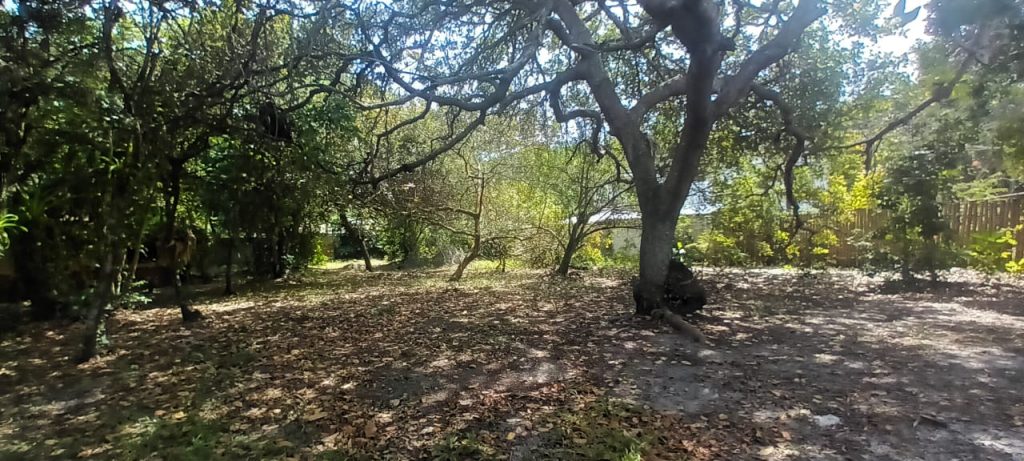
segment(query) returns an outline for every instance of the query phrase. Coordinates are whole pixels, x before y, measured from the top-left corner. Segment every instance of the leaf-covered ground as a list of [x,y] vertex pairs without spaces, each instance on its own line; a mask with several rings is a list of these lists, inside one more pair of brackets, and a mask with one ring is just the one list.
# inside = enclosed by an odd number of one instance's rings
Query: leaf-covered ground
[[183,327],[176,308],[118,312],[111,321],[112,350],[101,358],[77,367],[68,364],[79,330],[57,325],[36,325],[0,343],[0,459],[453,459],[663,459],[893,459],[1024,459],[1024,286],[955,273],[954,282],[910,292],[848,272],[805,274],[782,270],[705,271],[714,301],[706,317],[698,321],[713,345],[702,366],[685,361],[695,353],[664,326],[633,316],[625,280],[608,274],[561,281],[527,270],[503,274],[478,269],[461,285],[445,283],[446,272],[366,273],[336,269],[315,271],[288,281],[254,285],[235,298],[199,297],[207,321]]

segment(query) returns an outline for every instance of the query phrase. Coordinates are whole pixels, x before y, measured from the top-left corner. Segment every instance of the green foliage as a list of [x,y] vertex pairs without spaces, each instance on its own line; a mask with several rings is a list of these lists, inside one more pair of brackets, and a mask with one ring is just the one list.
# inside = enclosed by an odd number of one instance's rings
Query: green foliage
[[969,263],[971,267],[990,274],[1000,272],[1005,272],[1017,274],[1024,273],[1024,257],[1020,261],[1014,260],[1012,250],[1018,243],[1014,235],[1024,229],[1024,225],[1019,225],[1014,228],[1008,228],[997,231],[977,233],[971,237],[971,242],[967,249]]
[[629,184],[620,180],[616,164],[623,161],[617,146],[599,158],[588,150],[589,144],[581,143],[573,147],[558,145],[537,147],[519,152],[513,160],[513,168],[523,176],[514,183],[515,194],[506,194],[506,200],[515,198],[524,211],[520,213],[533,227],[543,232],[530,234],[521,246],[520,253],[532,267],[549,267],[560,260],[572,240],[578,242],[581,236],[587,236],[571,258],[575,265],[595,267],[607,264],[606,258],[611,242],[599,242],[593,235],[609,222],[597,222],[594,217],[633,210],[635,199]]
[[605,266],[608,262],[607,255],[611,249],[612,243],[611,235],[604,232],[597,232],[586,237],[583,243],[577,251],[573,259],[574,265],[591,268]]
[[22,226],[18,225],[18,216],[4,212],[0,212],[0,258],[4,255],[5,251],[10,247],[11,240],[9,234],[18,231],[22,231],[27,230]]
[[144,281],[137,281],[129,283],[125,283],[121,291],[116,298],[113,303],[117,307],[124,309],[137,309],[141,308],[152,301],[152,296],[145,291],[148,282]]
[[[846,156],[839,158],[833,166],[835,171],[829,176],[827,189],[821,196],[822,206],[839,220],[844,221],[853,217],[854,213],[860,210],[875,209],[878,204],[878,198],[884,178],[880,172],[864,173],[860,162],[848,162],[853,158]],[[859,155],[854,158],[860,160]]]
[[831,229],[819,229],[812,232],[808,231],[799,233],[795,239],[790,240],[790,244],[785,247],[787,261],[797,266],[807,268],[823,268],[833,265],[835,262],[832,256],[831,249],[840,243],[837,235]]
[[915,272],[928,272],[932,278],[937,277],[937,273],[950,267],[956,262],[956,253],[952,246],[948,224],[942,213],[941,202],[949,197],[944,195],[956,174],[957,144],[943,142],[940,148],[937,140],[931,149],[917,151],[891,159],[880,196],[880,207],[890,213],[889,222],[874,235],[879,244],[871,260],[872,267],[883,270],[897,270],[904,279],[912,279]]
[[561,412],[555,421],[555,429],[546,435],[545,445],[553,447],[545,451],[548,459],[570,460],[641,461],[651,444],[651,437],[640,430],[629,428],[630,424],[624,421],[643,415],[638,408],[615,400],[601,399],[575,412]]
[[459,434],[450,436],[432,447],[430,451],[430,459],[434,461],[459,461],[471,459],[474,460],[487,460],[498,459],[495,455],[495,450],[480,441],[475,434]]
[[700,235],[695,243],[686,246],[686,250],[695,261],[699,261],[705,264],[715,266],[744,266],[749,264],[750,259],[748,255],[739,248],[736,239],[716,230],[712,230]]
[[254,436],[241,435],[230,433],[225,425],[215,420],[205,419],[189,414],[185,419],[178,421],[161,418],[142,418],[131,428],[114,439],[114,445],[119,459],[130,460],[149,459],[155,456],[165,459],[188,461],[237,459],[239,457],[252,457],[262,459],[282,457],[288,453],[288,449],[267,440],[260,440]]
[[325,246],[324,240],[321,238],[314,237],[313,242],[313,250],[309,265],[314,266],[321,266],[329,262],[331,258],[328,255]]

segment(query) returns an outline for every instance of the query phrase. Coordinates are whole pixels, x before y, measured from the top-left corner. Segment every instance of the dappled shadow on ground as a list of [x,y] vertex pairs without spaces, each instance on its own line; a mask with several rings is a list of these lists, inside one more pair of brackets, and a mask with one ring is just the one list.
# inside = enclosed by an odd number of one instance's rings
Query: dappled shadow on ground
[[182,327],[176,308],[117,313],[111,325],[113,349],[102,358],[77,368],[68,364],[76,331],[55,328],[4,341],[0,355],[0,459],[72,458],[133,459],[158,451],[164,459],[307,458],[448,459],[587,459],[645,449],[650,459],[1006,459],[1024,453],[1023,328],[1021,287],[1001,282],[959,281],[940,291],[888,293],[879,282],[847,272],[805,274],[789,271],[705,271],[713,303],[700,323],[719,355],[701,367],[688,363],[689,350],[663,326],[633,316],[623,279],[597,276],[562,281],[535,272],[477,273],[461,284],[448,284],[442,271],[364,273],[320,270],[284,281],[246,286],[237,298],[199,298],[207,320],[190,328]]
[[[721,324],[712,335],[729,354],[723,364],[705,366],[696,382],[717,394],[702,410],[731,414],[766,427],[783,428],[786,439],[768,444],[756,453],[766,459],[1004,459],[1024,456],[1024,379],[1024,324],[1019,317],[1024,311],[1024,297],[1018,296],[1021,286],[997,282],[955,280],[937,290],[892,294],[880,283],[849,272],[818,273],[807,276],[788,272],[764,270],[760,271],[720,271],[711,275],[717,288],[731,283],[730,290],[716,296]],[[661,372],[656,369],[651,379],[656,382]]]

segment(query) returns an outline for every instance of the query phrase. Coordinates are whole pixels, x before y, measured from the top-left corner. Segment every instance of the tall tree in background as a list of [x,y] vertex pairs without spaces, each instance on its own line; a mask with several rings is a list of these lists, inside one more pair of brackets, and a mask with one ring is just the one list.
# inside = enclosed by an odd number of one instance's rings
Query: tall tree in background
[[[641,11],[625,2],[552,0],[532,2],[446,2],[420,1],[395,3],[362,2],[352,11],[375,66],[403,96],[381,104],[401,105],[417,98],[448,112],[451,131],[445,142],[423,152],[418,160],[398,165],[375,165],[377,171],[366,181],[379,182],[426,163],[458,144],[494,114],[545,98],[556,121],[586,120],[593,131],[591,148],[596,154],[606,147],[608,134],[618,142],[630,169],[642,215],[638,313],[648,314],[661,304],[678,215],[697,176],[714,125],[755,88],[772,82],[757,82],[758,75],[791,52],[804,30],[827,12],[818,0],[756,4],[741,2],[717,3],[710,0],[641,0]],[[660,116],[673,120],[669,135],[656,136],[654,120]],[[577,95],[590,96],[572,107],[564,107],[567,100],[578,101]]]
[[525,174],[523,180],[528,186],[527,192],[535,197],[523,197],[533,208],[535,225],[548,234],[560,246],[560,253],[555,264],[555,273],[564,276],[568,274],[574,257],[589,236],[615,228],[631,227],[632,216],[636,211],[635,199],[632,195],[632,189],[620,160],[614,157],[617,153],[609,152],[602,158],[591,155],[584,143],[571,147],[559,147],[534,149],[519,155],[520,168]]

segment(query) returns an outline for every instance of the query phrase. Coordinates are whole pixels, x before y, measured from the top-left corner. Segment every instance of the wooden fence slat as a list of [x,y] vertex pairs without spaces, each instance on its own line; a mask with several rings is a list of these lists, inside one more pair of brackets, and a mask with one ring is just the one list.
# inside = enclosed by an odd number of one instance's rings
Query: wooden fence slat
[[966,208],[966,224],[965,226],[966,234],[971,234],[975,232],[975,206],[973,202],[968,202]]
[[988,230],[989,215],[990,207],[986,206],[982,203],[977,203],[978,215],[978,227],[977,232],[983,232]]
[[[1011,200],[1009,225],[1006,227],[1014,227],[1022,223],[1022,213],[1024,213],[1024,198],[1015,198]],[[1019,260],[1024,259],[1024,228],[1020,231],[1016,232],[1015,237],[1017,244],[1013,252],[1015,260]]]
[[952,206],[953,210],[954,210],[951,216],[951,219],[953,223],[953,230],[956,240],[963,243],[962,236],[962,215],[961,211],[962,205],[961,203],[953,203]]
[[[970,244],[974,235],[983,232],[991,232],[1014,227],[1024,223],[1024,197],[1012,197],[991,201],[974,201],[946,203],[940,209],[952,235],[952,241],[962,245]],[[850,239],[855,233],[863,236],[876,231],[882,227],[888,218],[888,213],[883,210],[860,209],[854,212],[852,219],[842,222],[832,220],[832,226],[836,231],[840,243],[833,250],[838,262],[847,263],[856,260],[858,250]],[[1018,242],[1012,250],[1013,257],[1017,260],[1024,258],[1024,229],[1015,233],[1015,238]]]

